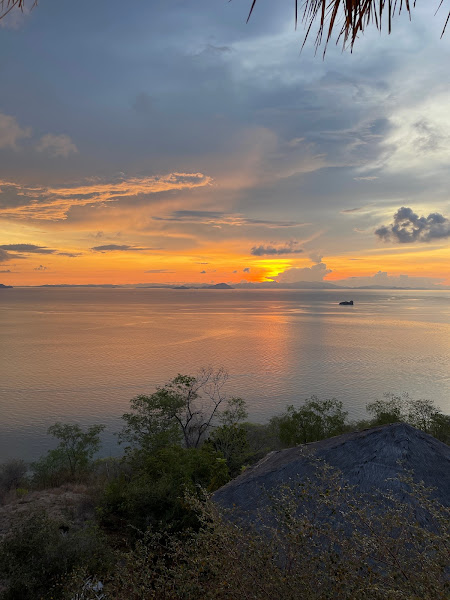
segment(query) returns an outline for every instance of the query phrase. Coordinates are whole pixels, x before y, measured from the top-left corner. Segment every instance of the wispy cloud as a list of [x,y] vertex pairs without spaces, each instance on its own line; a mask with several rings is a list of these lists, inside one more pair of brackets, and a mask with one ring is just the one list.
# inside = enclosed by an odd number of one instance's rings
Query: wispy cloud
[[277,244],[271,243],[267,245],[263,245],[255,246],[251,248],[251,254],[255,256],[274,255],[297,254],[303,252],[303,249],[299,246],[300,242],[293,240],[283,244]]
[[8,244],[0,245],[0,248],[7,251],[22,253],[45,254],[53,254],[57,252],[55,249],[48,248],[44,246],[35,245],[35,244],[20,243],[18,244]]
[[79,152],[76,146],[68,135],[62,134],[61,135],[45,134],[40,140],[36,148],[38,152],[45,152],[54,157],[62,157],[66,158],[70,155]]
[[270,228],[275,228],[298,227],[306,224],[298,221],[282,221],[250,218],[238,213],[227,213],[218,211],[198,210],[178,210],[165,217],[153,217],[154,220],[161,221],[193,223],[209,225],[215,226],[220,225],[237,226],[262,226]]
[[14,117],[0,113],[0,148],[9,148],[14,150],[18,150],[18,143],[21,139],[31,137],[31,128],[21,128]]
[[12,218],[46,220],[65,220],[71,207],[113,202],[132,197],[142,196],[175,190],[191,189],[206,186],[212,182],[212,178],[201,173],[174,173],[160,176],[134,177],[108,182],[101,181],[96,179],[84,184],[67,187],[52,187],[28,186],[13,182],[0,180],[0,201],[3,206],[0,210],[0,216]]
[[105,252],[117,251],[122,252],[122,251],[137,252],[153,250],[161,250],[161,248],[142,247],[138,247],[130,245],[124,244],[118,245],[120,244],[108,244],[106,245],[102,245],[91,248],[91,251],[104,253]]

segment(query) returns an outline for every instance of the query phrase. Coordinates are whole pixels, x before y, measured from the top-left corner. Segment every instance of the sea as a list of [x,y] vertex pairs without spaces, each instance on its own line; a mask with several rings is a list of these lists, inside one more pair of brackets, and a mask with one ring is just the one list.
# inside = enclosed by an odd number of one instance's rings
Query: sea
[[[58,421],[87,425],[105,423],[102,456],[121,454],[116,434],[121,429],[121,415],[129,409],[130,399],[139,394],[150,394],[180,373],[194,375],[203,367],[224,368],[228,372],[227,395],[242,397],[247,403],[250,421],[263,423],[292,405],[298,406],[312,396],[341,399],[352,420],[366,417],[366,404],[382,397],[384,393],[408,394],[413,398],[428,398],[450,415],[450,291],[376,290],[189,290],[133,288],[24,288],[0,289],[0,462],[14,457],[32,461],[55,445],[46,433],[49,426]],[[354,306],[339,306],[342,300],[354,300]]]

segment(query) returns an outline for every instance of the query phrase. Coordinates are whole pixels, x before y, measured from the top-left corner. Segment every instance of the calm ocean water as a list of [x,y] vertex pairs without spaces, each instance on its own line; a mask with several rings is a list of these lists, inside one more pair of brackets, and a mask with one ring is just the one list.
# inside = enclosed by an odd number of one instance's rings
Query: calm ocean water
[[[179,373],[192,374],[205,365],[224,366],[230,374],[228,392],[246,399],[251,420],[263,422],[289,405],[297,403],[314,394],[322,398],[336,397],[341,400],[353,418],[365,417],[365,404],[381,397],[384,392],[407,393],[416,398],[430,398],[450,414],[450,292],[347,290],[343,291],[187,290],[56,288],[15,288],[0,291],[0,461],[10,457],[34,459],[52,446],[45,430],[57,420],[82,424],[105,423],[108,429],[104,437],[104,454],[117,454],[114,432],[120,428],[120,415],[127,410],[130,398],[140,393],[149,393]],[[338,301],[354,299],[354,307],[339,306]]]

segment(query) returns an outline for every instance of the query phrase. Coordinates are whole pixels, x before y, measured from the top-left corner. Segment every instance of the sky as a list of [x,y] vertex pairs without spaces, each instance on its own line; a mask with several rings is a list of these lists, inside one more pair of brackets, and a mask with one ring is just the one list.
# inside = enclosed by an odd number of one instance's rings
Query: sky
[[409,19],[405,13],[394,20],[392,35],[370,29],[356,43],[353,53],[331,43],[324,60],[309,42],[300,53],[304,30],[294,28],[293,2],[279,3],[259,0],[250,21],[246,23],[250,0],[133,0],[129,2],[40,0],[36,9],[13,13],[0,22],[1,76],[0,99],[0,283],[10,285],[171,283],[310,282],[411,287],[450,286],[450,30],[440,39],[446,14],[422,1]]

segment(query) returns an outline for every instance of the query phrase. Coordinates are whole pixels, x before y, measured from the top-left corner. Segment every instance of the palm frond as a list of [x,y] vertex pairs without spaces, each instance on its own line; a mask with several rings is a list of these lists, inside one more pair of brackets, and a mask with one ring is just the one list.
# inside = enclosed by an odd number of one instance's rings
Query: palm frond
[[[23,12],[25,7],[25,0],[0,0],[0,19],[6,17],[13,9],[17,9]],[[31,7],[32,8],[37,4],[37,0],[34,1]]]
[[[314,24],[318,21],[318,28],[315,39],[316,51],[324,41],[324,55],[333,32],[338,31],[337,42],[342,41],[344,46],[352,49],[359,34],[363,33],[367,26],[374,25],[380,32],[387,17],[387,30],[391,34],[392,26],[392,19],[404,10],[411,16],[411,10],[416,4],[416,0],[294,0],[295,6],[295,27],[297,27],[300,12],[302,12],[301,20],[305,27],[306,31],[303,43],[303,47],[311,33]],[[257,0],[253,0],[251,6],[247,20],[249,20],[254,10]],[[449,11],[441,36],[443,35],[450,19]],[[441,7],[444,0],[440,0],[436,13]]]

